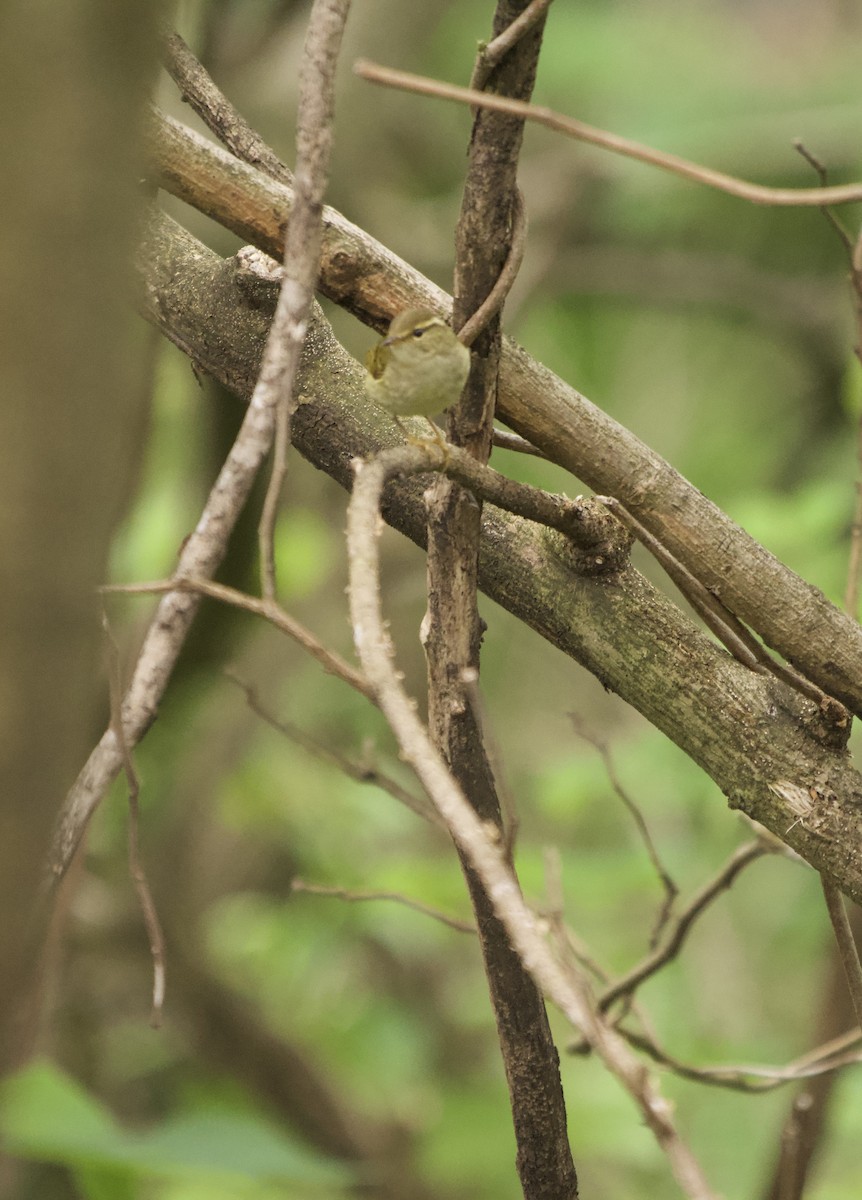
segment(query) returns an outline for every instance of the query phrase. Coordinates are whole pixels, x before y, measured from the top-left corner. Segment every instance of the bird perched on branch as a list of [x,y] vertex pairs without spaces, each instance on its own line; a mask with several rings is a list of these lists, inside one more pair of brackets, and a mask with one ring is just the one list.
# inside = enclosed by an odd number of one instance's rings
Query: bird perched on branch
[[470,352],[459,340],[444,319],[428,309],[405,309],[392,320],[386,337],[368,352],[366,386],[369,396],[390,414],[402,429],[400,416],[421,416],[426,418],[434,431],[435,440],[440,440],[440,432],[430,419],[432,415],[452,405],[459,399],[470,369]]

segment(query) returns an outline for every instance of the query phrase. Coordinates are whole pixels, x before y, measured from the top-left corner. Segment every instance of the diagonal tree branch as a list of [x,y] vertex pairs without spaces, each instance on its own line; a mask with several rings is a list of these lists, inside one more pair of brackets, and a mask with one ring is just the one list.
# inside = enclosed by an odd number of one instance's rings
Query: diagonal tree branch
[[[828,694],[837,697],[854,712],[862,715],[862,630],[859,625],[768,552],[649,447],[513,343],[504,338],[496,413],[553,461],[565,467],[594,491],[614,497],[707,587],[719,594],[725,606]],[[175,122],[161,117],[152,129],[151,152],[161,185],[267,252],[280,257],[283,245],[280,229],[290,210],[293,193]],[[319,288],[323,293],[370,324],[381,328],[396,310],[418,304],[449,312],[451,301],[444,292],[333,210],[326,208]]]
[[164,66],[179,88],[182,97],[226,147],[239,158],[287,185],[293,185],[293,174],[241,115],[219,89],[180,35],[172,32],[164,38],[162,53]]

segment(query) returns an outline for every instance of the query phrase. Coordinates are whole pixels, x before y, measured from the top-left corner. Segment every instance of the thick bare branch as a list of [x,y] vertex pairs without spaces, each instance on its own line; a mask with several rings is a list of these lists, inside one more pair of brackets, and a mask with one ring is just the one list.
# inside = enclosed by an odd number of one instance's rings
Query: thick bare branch
[[[594,491],[614,497],[740,619],[828,694],[837,697],[853,711],[862,715],[862,628],[768,552],[668,464],[632,434],[514,344],[504,339],[496,413],[551,460],[565,467]],[[164,187],[268,252],[280,257],[283,245],[280,229],[290,210],[292,193],[176,123],[164,119],[153,129],[152,152]],[[452,302],[442,291],[332,209],[327,208],[319,287],[326,295],[376,327],[383,327],[395,310],[420,304],[448,312]]]
[[[453,323],[463,341],[473,347],[472,366],[460,403],[448,413],[448,434],[466,462],[486,463],[491,451],[501,345],[500,311],[520,267],[526,238],[524,203],[515,181],[524,125],[520,119],[480,110],[474,117],[462,203],[457,227]],[[504,821],[490,754],[484,740],[477,702],[482,624],[477,602],[482,497],[447,478],[439,478],[428,494],[428,612],[421,628],[428,669],[428,713],[433,740],[478,818],[496,831],[502,847],[505,843]],[[541,993],[515,948],[487,892],[486,882],[458,845],[474,910],[508,1089],[516,1144],[516,1164],[525,1200],[576,1200],[579,1185],[569,1143],[559,1063]],[[486,84],[493,92],[528,99],[532,92],[544,27],[544,11],[530,21],[527,0],[498,0],[492,25],[500,56],[489,67]]]

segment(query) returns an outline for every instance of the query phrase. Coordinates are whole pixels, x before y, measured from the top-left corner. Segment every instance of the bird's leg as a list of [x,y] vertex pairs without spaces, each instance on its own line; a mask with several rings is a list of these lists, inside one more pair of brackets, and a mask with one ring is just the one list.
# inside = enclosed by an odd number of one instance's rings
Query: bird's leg
[[431,428],[432,435],[430,439],[417,436],[409,432],[399,417],[394,414],[390,414],[408,443],[414,446],[422,447],[431,441],[445,452],[446,442],[444,432],[429,418],[423,418]]
[[432,433],[432,438],[435,443],[440,449],[445,451],[446,443],[445,433],[440,428],[437,424],[428,417],[424,418],[431,429]]

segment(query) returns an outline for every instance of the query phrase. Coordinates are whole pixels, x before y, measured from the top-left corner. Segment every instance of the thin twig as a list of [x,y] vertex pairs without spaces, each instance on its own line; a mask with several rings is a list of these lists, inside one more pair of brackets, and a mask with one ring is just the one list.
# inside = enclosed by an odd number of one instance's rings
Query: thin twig
[[261,563],[261,587],[263,598],[275,601],[277,590],[275,549],[275,529],[281,493],[287,470],[287,449],[290,438],[290,423],[288,408],[291,397],[286,391],[276,411],[276,424],[273,459],[270,478],[264,500],[258,530],[259,551]]
[[[857,477],[855,484],[855,499],[853,519],[851,523],[847,578],[844,600],[844,610],[854,619],[858,618],[859,581],[862,570],[862,464],[862,417],[857,423],[857,443],[856,447]],[[862,268],[862,264],[857,260],[862,251],[862,239],[855,244],[844,226],[830,208],[824,205],[822,211],[835,232],[847,256],[850,282],[853,291],[857,325],[856,354],[862,360]],[[794,147],[817,174],[822,188],[828,187],[828,173],[826,167],[815,154],[798,139],[794,141]]]
[[526,212],[521,189],[516,187],[514,192],[511,243],[508,255],[492,289],[482,303],[457,332],[459,340],[467,346],[471,346],[479,335],[500,311],[515,281],[522,262],[526,244],[527,228]]
[[287,451],[290,441],[294,385],[318,273],[322,240],[322,205],[327,183],[333,136],[335,77],[340,47],[351,0],[314,0],[307,30],[300,69],[295,188],[295,203],[285,236],[284,277],[266,348],[272,351],[261,370],[261,383],[276,394],[276,422],[272,469],[258,529],[263,596],[271,601],[276,595],[275,530],[279,501],[287,467]]
[[[856,454],[857,474],[855,485],[855,501],[850,533],[847,578],[844,600],[845,611],[853,620],[858,620],[860,577],[862,573],[862,415],[857,422]],[[862,363],[862,231],[855,244],[851,246],[850,261],[850,279],[853,292],[857,327],[855,349],[856,356]]]
[[844,598],[844,609],[853,619],[858,619],[859,611],[859,600],[860,578],[862,574],[862,417],[857,421],[856,444],[856,478],[854,486],[854,508],[850,531],[847,576]]
[[[841,1067],[862,1062],[862,1055],[859,1051],[832,1055],[820,1062],[797,1061],[784,1067],[770,1067],[746,1064],[710,1067],[696,1067],[673,1056],[653,1039],[620,1026],[618,1032],[630,1044],[680,1077],[717,1087],[749,1093],[764,1093],[800,1080],[813,1078],[830,1073]],[[858,1041],[858,1030],[853,1038]]]
[[834,880],[822,872],[820,878],[827,909],[844,970],[857,1023],[862,1027],[862,967],[846,910],[843,897]]
[[758,661],[753,637],[737,618],[689,570],[614,497],[598,496],[595,500],[605,505],[627,526],[642,545],[652,554],[708,627],[737,660],[754,670]]
[[308,883],[296,878],[291,881],[291,891],[341,899],[348,902],[387,901],[395,902],[429,917],[461,933],[476,934],[475,924],[452,917],[432,907],[397,892],[381,891],[356,892],[341,888]]
[[152,1028],[160,1028],[166,988],[165,965],[165,945],[163,933],[140,853],[139,836],[140,812],[139,808],[140,782],[134,765],[133,756],[125,737],[121,711],[120,655],[106,614],[103,610],[102,622],[107,648],[111,725],[116,737],[122,758],[122,768],[127,780],[129,813],[128,853],[129,869],[141,909],[148,938],[153,967],[153,980],[151,1022]]
[[826,186],[828,182],[827,177],[827,169],[820,159],[811,151],[810,151],[800,139],[794,139],[792,145],[797,151],[814,170],[819,175],[821,186]]
[[825,204],[843,204],[862,200],[862,182],[819,189],[774,188],[749,182],[655,149],[557,113],[550,109],[384,67],[365,60],[358,60],[354,65],[355,73],[370,82],[472,106],[485,107],[543,125],[578,140],[590,143],[624,156],[646,163],[744,200],[760,205],[819,207]]
[[627,996],[678,954],[693,924],[720,893],[728,888],[743,869],[760,857],[775,850],[771,843],[759,839],[737,848],[713,878],[699,890],[674,920],[662,945],[649,954],[637,965],[603,991],[598,997],[599,1009],[604,1012],[617,1000]]
[[599,1016],[586,978],[560,966],[539,932],[535,916],[525,902],[500,845],[474,811],[434,746],[417,714],[415,702],[405,693],[393,661],[393,649],[381,612],[378,544],[381,528],[379,509],[383,487],[400,460],[400,451],[383,453],[370,463],[359,463],[348,513],[349,595],[354,641],[364,669],[405,758],[411,764],[482,884],[518,955],[546,996],[564,1012],[631,1096],[664,1153],[685,1195],[703,1200],[714,1197],[695,1158],[676,1127],[671,1106],[657,1093],[655,1086],[618,1034]]
[[586,969],[597,980],[602,983],[608,983],[609,975],[590,951],[586,943],[570,926],[566,925],[564,929],[564,936],[566,953],[574,956],[575,961]]
[[271,727],[320,760],[334,765],[348,777],[360,783],[379,787],[419,817],[439,827],[444,827],[438,813],[424,799],[420,799],[399,785],[397,781],[375,768],[363,762],[353,760],[314,738],[291,723],[278,719],[263,706],[253,688],[230,672],[226,672],[226,677],[244,692],[248,704],[252,711]]
[[188,103],[220,141],[240,159],[267,173],[271,177],[289,186],[293,183],[292,173],[269,146],[235,108],[225,96],[179,34],[170,32],[163,40],[163,64],[178,86],[183,100]]
[[541,458],[549,462],[548,456],[541,450],[519,435],[506,430],[494,428],[492,435],[493,445],[498,448]]
[[855,1028],[831,1038],[798,1057],[789,1065],[790,1069],[801,1071],[813,1066],[824,1067],[827,1063],[831,1064],[839,1060],[844,1060],[857,1046],[856,1054],[862,1040],[862,1030]]
[[[819,176],[821,189],[828,187],[828,174],[827,169],[817,156],[799,139],[794,139],[793,146]],[[824,205],[822,209],[823,214],[835,231],[847,255],[852,270],[853,243],[849,235],[841,222],[828,206]]]
[[553,0],[532,0],[518,17],[517,17],[497,36],[487,43],[480,44],[469,87],[478,90],[483,90],[492,71],[510,50],[545,14]]
[[862,232],[860,232],[853,246],[851,260],[851,282],[854,292],[857,322],[857,339],[855,347],[856,356],[862,363]]
[[[750,1093],[764,1093],[797,1081],[813,1079],[828,1075],[842,1067],[862,1062],[862,1051],[858,1048],[862,1040],[862,1031],[856,1028],[824,1042],[782,1066],[767,1066],[759,1064],[726,1064],[718,1066],[698,1066],[682,1061],[660,1045],[658,1037],[649,1029],[641,1007],[633,1003],[632,1011],[646,1031],[639,1032],[620,1024],[615,1026],[625,1040],[680,1077],[722,1088]],[[583,952],[570,929],[565,927],[566,939],[580,959]],[[589,1046],[582,1042],[569,1047],[569,1053],[581,1054],[589,1051]]]
[[516,803],[508,784],[499,742],[493,732],[479,684],[479,672],[474,668],[464,668],[460,676],[466,698],[472,710],[476,727],[488,757],[500,802],[501,815],[503,820],[503,842],[508,860],[511,865],[514,861],[514,852],[520,825],[520,819]]
[[751,670],[770,673],[817,703],[823,717],[833,727],[839,737],[850,736],[850,716],[843,705],[790,665],[774,659],[741,621],[727,608],[716,594],[709,589],[686,567],[620,503],[612,497],[596,496],[595,500],[606,505],[630,530],[659,563],[707,626],[732,655]]
[[613,790],[630,814],[665,895],[650,938],[650,949],[654,948],[668,920],[679,889],[662,862],[642,812],[623,786],[617,774],[608,743],[589,730],[578,714],[570,713],[568,715],[575,733],[590,744],[600,755],[607,776]]
[[549,922],[552,932],[561,936],[564,926],[565,899],[563,885],[562,860],[558,846],[544,846],[542,855],[544,867],[546,899],[546,906],[542,913],[543,917]]
[[294,640],[314,658],[329,673],[336,676],[368,699],[374,699],[363,675],[333,651],[329,650],[304,626],[288,614],[277,602],[253,596],[221,583],[206,579],[193,577],[173,577],[167,580],[126,584],[105,585],[101,591],[111,594],[138,595],[177,592],[204,596],[233,606],[263,618]]
[[[581,938],[565,923],[565,902],[563,885],[561,856],[557,847],[544,847],[543,854],[545,871],[546,905],[540,910],[543,920],[547,922],[549,934],[552,940],[558,960],[578,972],[586,969],[600,984],[608,984],[608,974],[589,951]],[[591,1047],[587,1040],[581,1039],[579,1046],[569,1046],[570,1053],[590,1054]]]
[[[504,510],[559,531],[583,554],[582,567],[595,573],[618,570],[626,563],[631,540],[615,518],[606,519],[607,504],[595,498],[570,498],[515,481],[475,459],[465,451],[448,443],[442,448],[429,441],[423,441],[420,453],[426,456],[427,470],[441,472],[470,491],[478,498]],[[406,453],[403,462],[406,469],[413,470],[416,456]]]

